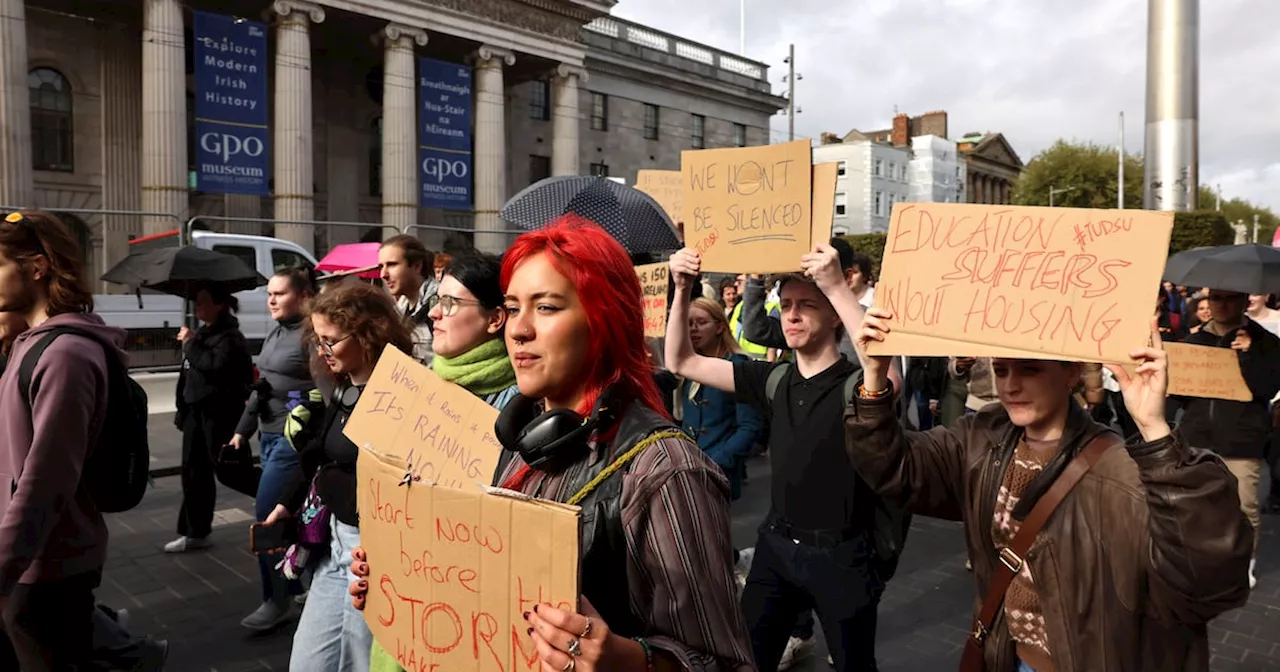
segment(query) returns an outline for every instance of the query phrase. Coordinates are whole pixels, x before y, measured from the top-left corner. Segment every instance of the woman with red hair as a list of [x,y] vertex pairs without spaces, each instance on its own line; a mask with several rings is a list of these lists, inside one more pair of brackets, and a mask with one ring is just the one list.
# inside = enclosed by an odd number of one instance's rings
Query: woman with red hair
[[572,613],[542,603],[526,614],[544,671],[754,670],[749,640],[735,596],[728,514],[729,484],[720,469],[670,421],[656,387],[644,343],[640,284],[625,250],[598,225],[568,216],[540,230],[522,235],[505,254],[502,273],[507,318],[506,338],[520,392],[501,414],[496,429],[505,448],[494,483],[541,498],[582,506],[581,559],[582,613]]

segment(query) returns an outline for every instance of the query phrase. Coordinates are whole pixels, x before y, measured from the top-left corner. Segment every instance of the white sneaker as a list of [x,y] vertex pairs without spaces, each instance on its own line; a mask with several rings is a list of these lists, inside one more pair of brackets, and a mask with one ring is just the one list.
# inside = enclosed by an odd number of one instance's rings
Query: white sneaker
[[292,608],[278,606],[274,601],[268,601],[261,604],[259,608],[241,621],[241,626],[254,631],[266,631],[276,627],[289,618],[292,614]]
[[1256,565],[1256,559],[1252,559],[1249,566],[1248,575],[1250,590],[1256,587],[1258,581],[1255,573]]
[[127,632],[129,629],[130,615],[127,610],[123,608],[115,611],[116,616],[115,620],[120,629]]
[[816,643],[814,637],[803,639],[794,636],[789,639],[778,666],[779,672],[789,669],[799,661],[808,656],[812,651]]
[[754,547],[740,549],[738,561],[734,564],[734,575],[737,588],[740,594],[744,588],[754,557]]
[[182,536],[164,545],[164,551],[167,553],[183,553],[188,551],[206,548],[212,544],[207,538],[195,538]]

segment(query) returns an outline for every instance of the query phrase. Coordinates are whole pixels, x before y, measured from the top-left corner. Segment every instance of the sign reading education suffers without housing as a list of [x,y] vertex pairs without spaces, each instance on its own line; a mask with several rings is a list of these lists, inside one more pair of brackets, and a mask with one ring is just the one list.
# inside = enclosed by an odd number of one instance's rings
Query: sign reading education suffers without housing
[[892,330],[883,342],[872,346],[873,353],[918,356],[969,355],[1128,363],[1129,352],[1149,342],[1150,322],[1172,230],[1173,213],[1132,210],[1104,210],[925,203],[895,204],[876,293],[876,305],[893,312]]

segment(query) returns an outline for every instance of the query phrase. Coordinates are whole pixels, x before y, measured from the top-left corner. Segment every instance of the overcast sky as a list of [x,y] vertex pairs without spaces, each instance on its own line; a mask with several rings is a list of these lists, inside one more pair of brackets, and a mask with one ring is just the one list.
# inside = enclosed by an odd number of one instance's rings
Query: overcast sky
[[[797,135],[816,138],[823,131],[871,130],[889,127],[895,106],[912,116],[935,109],[947,109],[952,139],[971,131],[1002,131],[1025,162],[1060,137],[1115,145],[1118,137],[1118,112],[1126,112],[1126,144],[1130,152],[1140,152],[1143,146],[1147,0],[747,0],[746,56],[769,64],[775,93],[783,93],[788,43],[795,43],[799,81]],[[1280,39],[1280,2],[1269,0],[1207,0],[1201,3],[1200,183],[1221,186],[1226,197],[1239,196],[1280,211]],[[619,0],[613,14],[735,53],[739,50],[739,0]],[[785,140],[786,116],[773,118],[774,140]]]

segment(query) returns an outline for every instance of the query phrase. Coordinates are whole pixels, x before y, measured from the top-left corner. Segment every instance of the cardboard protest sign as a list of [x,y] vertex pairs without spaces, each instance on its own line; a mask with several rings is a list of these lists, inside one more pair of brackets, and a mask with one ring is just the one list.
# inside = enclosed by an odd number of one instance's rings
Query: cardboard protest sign
[[755,273],[789,272],[799,270],[799,258],[810,250],[812,218],[812,188],[811,149],[808,140],[756,147],[685,151],[681,154],[684,179],[685,244],[701,253],[702,272]]
[[634,267],[642,287],[642,302],[645,337],[664,338],[665,336],[668,307],[667,303],[669,270],[667,263],[656,263]]
[[935,356],[956,355],[1076,360],[1127,363],[1129,352],[1146,344],[1173,221],[1172,213],[1136,210],[1105,210],[934,203],[895,204],[874,305],[893,312],[892,330],[883,342],[871,345],[869,352],[881,355]]
[[833,163],[815,164],[812,168],[812,222],[811,245],[826,243],[831,239],[835,210],[835,192],[838,176],[838,163]]
[[448,382],[393,346],[386,346],[366,387],[344,428],[344,434],[358,446],[371,448],[384,455],[396,457],[409,463],[415,476],[425,481],[456,488],[488,486],[493,476],[502,448],[493,431],[498,412],[463,388]]
[[361,540],[371,572],[364,616],[376,640],[407,670],[493,671],[508,672],[540,669],[535,647],[521,614],[542,602],[577,612],[579,589],[579,509],[574,506],[421,484],[400,485],[408,465],[394,457],[383,458],[371,450],[361,448],[357,464]]
[[[1233,349],[1173,342],[1163,343],[1169,362],[1169,380],[1168,395],[1173,396],[1183,396],[1242,401],[1251,401],[1253,396],[1244,379],[1240,367],[1238,353]],[[1131,376],[1137,365],[1131,363],[1124,366]]]
[[677,227],[684,221],[683,207],[684,185],[682,171],[674,170],[639,170],[637,176],[635,188],[645,193],[654,199],[663,209]]

